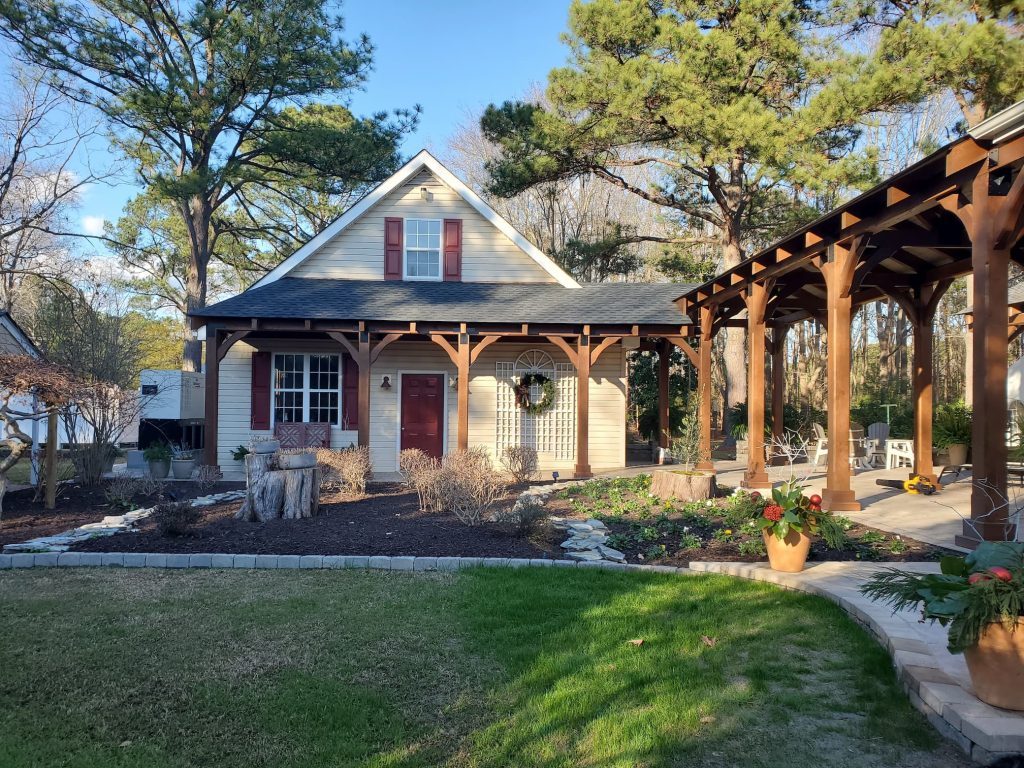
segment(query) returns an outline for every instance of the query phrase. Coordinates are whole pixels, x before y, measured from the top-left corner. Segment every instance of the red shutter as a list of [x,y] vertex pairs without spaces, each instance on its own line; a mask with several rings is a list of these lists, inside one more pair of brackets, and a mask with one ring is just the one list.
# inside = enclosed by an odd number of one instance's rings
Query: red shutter
[[448,281],[461,281],[462,233],[462,219],[444,219],[443,226],[444,273],[443,280]]
[[255,351],[251,359],[251,430],[266,430],[270,429],[271,352]]
[[359,374],[358,367],[351,355],[343,353],[342,358],[342,425],[351,430],[358,429],[358,382]]
[[387,217],[385,221],[385,238],[384,271],[385,279],[398,280],[403,279],[403,258],[402,254],[403,248],[403,219]]

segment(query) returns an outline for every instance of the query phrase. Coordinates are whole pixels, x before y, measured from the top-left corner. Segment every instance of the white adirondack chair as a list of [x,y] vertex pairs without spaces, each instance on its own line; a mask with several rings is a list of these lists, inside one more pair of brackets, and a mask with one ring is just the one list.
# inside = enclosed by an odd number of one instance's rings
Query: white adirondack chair
[[867,431],[868,449],[868,461],[873,466],[884,466],[886,461],[886,455],[885,444],[890,432],[890,428],[889,424],[882,422],[875,422],[869,426]]
[[815,434],[813,466],[818,467],[822,458],[827,458],[827,438],[825,430],[823,426],[817,423],[813,423],[812,426]]

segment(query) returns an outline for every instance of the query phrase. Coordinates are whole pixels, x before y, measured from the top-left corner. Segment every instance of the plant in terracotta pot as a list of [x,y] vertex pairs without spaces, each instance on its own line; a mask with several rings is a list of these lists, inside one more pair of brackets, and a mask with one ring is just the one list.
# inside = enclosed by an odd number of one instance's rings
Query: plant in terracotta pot
[[933,439],[935,446],[948,452],[950,465],[961,466],[967,463],[967,452],[971,441],[972,423],[972,410],[962,402],[938,405],[933,423]]
[[845,533],[829,512],[822,509],[822,499],[818,494],[804,495],[805,489],[794,477],[780,486],[773,489],[770,498],[755,506],[755,520],[762,532],[770,565],[775,570],[786,572],[799,572],[803,570],[814,536],[820,535],[829,548],[840,549],[845,543]]
[[941,573],[909,573],[890,568],[875,575],[860,588],[869,598],[887,603],[896,611],[912,607],[920,609],[923,617],[948,627],[948,646],[951,653],[964,653],[974,690],[978,698],[994,706],[1015,710],[1024,710],[1024,550],[1024,542],[981,542],[975,551],[964,557],[953,556],[942,558]]

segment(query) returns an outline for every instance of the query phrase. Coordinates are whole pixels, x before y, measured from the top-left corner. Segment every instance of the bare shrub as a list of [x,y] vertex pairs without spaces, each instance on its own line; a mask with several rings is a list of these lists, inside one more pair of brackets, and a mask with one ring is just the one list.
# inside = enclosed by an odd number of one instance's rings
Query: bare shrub
[[161,494],[164,489],[164,483],[160,480],[149,477],[135,477],[127,475],[120,475],[111,481],[105,491],[105,499],[114,506],[128,511],[134,507],[134,499],[138,497],[149,497]]
[[499,524],[508,525],[514,527],[519,535],[527,535],[533,531],[546,516],[544,505],[538,498],[531,496],[521,497],[510,509],[500,510],[494,515],[494,522]]
[[372,468],[368,446],[361,446],[338,450],[321,448],[316,451],[317,462],[321,469],[321,488],[327,490],[347,490],[352,493],[361,495],[365,494],[367,485],[372,475]]
[[421,511],[426,512],[440,511],[443,507],[442,481],[441,466],[439,462],[419,449],[406,449],[400,453],[399,468],[405,482],[417,492]]
[[155,507],[152,516],[158,530],[165,535],[186,535],[191,529],[202,517],[200,509],[192,506],[190,502],[172,502],[159,504]]
[[515,484],[525,484],[536,474],[538,467],[538,457],[536,449],[530,446],[521,445],[506,447],[501,458],[502,464],[511,475]]
[[441,461],[441,494],[444,508],[452,511],[462,523],[471,526],[479,525],[492,509],[497,500],[506,493],[508,485],[505,479],[493,469],[488,452],[481,448],[473,448],[446,455]]
[[217,466],[209,465],[200,465],[197,470],[194,479],[197,486],[201,492],[206,493],[213,489],[216,484],[223,478],[223,474]]

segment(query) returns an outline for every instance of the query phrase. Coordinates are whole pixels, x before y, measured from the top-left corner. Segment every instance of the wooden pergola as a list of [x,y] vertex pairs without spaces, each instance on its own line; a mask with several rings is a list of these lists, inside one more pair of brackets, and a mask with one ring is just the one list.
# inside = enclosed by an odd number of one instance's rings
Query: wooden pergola
[[[784,401],[783,350],[787,330],[796,322],[816,318],[827,330],[828,435],[846,436],[850,428],[851,317],[857,307],[889,296],[899,304],[913,327],[914,473],[935,478],[932,456],[932,330],[936,306],[954,278],[973,272],[973,379],[977,404],[972,430],[973,480],[971,519],[956,543],[972,547],[979,538],[999,540],[1016,535],[1008,516],[1006,480],[1006,392],[1008,340],[1024,322],[1019,308],[1008,307],[1009,262],[1024,264],[1024,173],[1024,102],[980,124],[971,134],[947,146],[679,298],[676,302],[697,328],[702,352],[698,368],[703,381],[709,381],[710,342],[722,326],[745,325],[748,343],[748,463],[743,484],[752,487],[768,485],[764,446],[766,352],[771,354],[773,429],[781,434]],[[851,486],[850,447],[847,439],[830,439],[824,505],[835,511],[860,509]],[[710,386],[701,416],[705,434],[710,434]]]

